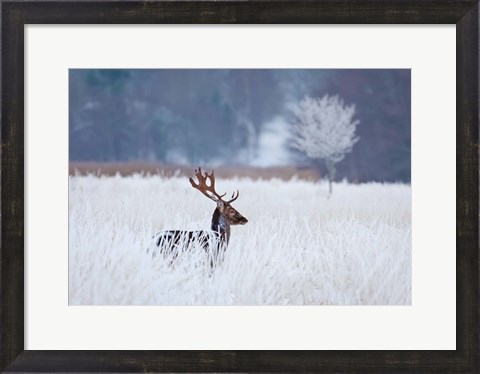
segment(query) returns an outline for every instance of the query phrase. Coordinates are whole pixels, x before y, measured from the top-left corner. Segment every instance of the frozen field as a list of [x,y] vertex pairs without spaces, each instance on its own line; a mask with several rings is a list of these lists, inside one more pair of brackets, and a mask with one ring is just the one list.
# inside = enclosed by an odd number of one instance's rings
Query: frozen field
[[187,178],[144,177],[138,175],[129,177],[70,176],[69,214],[69,305],[322,305],[407,305],[411,303],[411,186],[399,184],[373,184],[352,185],[344,183],[334,184],[332,198],[327,198],[327,184],[293,180],[253,181],[249,179],[217,179],[216,186],[219,193],[240,189],[240,197],[232,205],[250,221],[244,226],[232,226],[231,238],[223,263],[211,274],[201,251],[181,254],[173,267],[161,258],[152,259],[145,251],[150,244],[152,235],[165,229],[209,229],[215,204],[190,186]]

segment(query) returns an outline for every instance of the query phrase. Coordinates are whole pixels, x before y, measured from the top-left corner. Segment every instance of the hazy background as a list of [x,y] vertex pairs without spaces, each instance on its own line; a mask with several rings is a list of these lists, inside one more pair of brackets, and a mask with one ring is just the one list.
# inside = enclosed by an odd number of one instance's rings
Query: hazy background
[[325,170],[288,145],[293,123],[289,106],[308,96],[339,95],[347,104],[356,104],[357,134],[361,139],[337,166],[337,180],[345,178],[355,182],[380,181],[397,182],[410,182],[411,164],[411,70],[387,69],[382,70],[318,69],[71,69],[69,73],[69,162],[120,162],[135,165],[135,169],[151,164],[226,167],[263,167],[274,171],[271,167],[287,166],[291,169],[318,168],[322,176]]

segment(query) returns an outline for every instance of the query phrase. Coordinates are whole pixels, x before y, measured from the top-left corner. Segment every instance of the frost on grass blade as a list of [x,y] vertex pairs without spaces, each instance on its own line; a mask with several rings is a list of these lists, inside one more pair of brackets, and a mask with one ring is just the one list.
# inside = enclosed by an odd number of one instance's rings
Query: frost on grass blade
[[[77,305],[411,305],[411,185],[374,183],[362,184],[335,183],[335,194],[327,199],[328,186],[302,180],[266,180],[234,179],[218,181],[223,191],[240,189],[242,195],[234,205],[249,218],[246,226],[232,226],[229,244],[220,261],[215,261],[215,272],[210,272],[209,257],[199,244],[178,255],[173,266],[158,256],[154,260],[144,252],[152,242],[152,235],[161,230],[176,229],[211,232],[208,228],[216,205],[185,184],[185,178],[146,177],[142,178],[89,177],[73,176],[70,183],[69,238],[69,304]],[[177,191],[184,191],[180,200]]]

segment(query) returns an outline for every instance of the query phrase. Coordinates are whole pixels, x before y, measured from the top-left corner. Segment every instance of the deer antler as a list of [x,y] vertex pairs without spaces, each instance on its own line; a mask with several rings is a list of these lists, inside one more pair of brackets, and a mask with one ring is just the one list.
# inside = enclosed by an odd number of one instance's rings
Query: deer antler
[[237,189],[236,193],[236,197],[235,195],[235,191],[233,194],[232,192],[232,200],[231,198],[228,202],[227,200],[227,203],[230,203],[236,200],[239,196],[239,192]]
[[[215,178],[213,169],[210,175],[207,171],[203,176],[200,166],[197,171],[196,169],[195,174],[198,180],[198,184],[194,182],[193,178],[188,178],[192,186],[193,187],[201,192],[206,196],[212,200],[216,202],[223,199],[221,198],[227,194],[219,195],[215,190]],[[207,177],[210,181],[210,185],[207,185]],[[210,192],[213,196],[207,193]]]

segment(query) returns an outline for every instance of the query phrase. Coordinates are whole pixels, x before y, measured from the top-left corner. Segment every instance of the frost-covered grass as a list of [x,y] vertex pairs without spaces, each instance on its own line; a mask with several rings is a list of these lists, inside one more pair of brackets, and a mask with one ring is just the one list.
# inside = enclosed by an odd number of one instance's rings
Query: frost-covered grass
[[118,305],[278,305],[326,304],[403,305],[411,303],[411,189],[409,185],[376,183],[357,185],[343,183],[335,184],[332,198],[327,198],[328,185],[297,180],[287,182],[278,180],[253,181],[249,179],[216,180],[218,192],[240,190],[240,197],[232,205],[250,221],[244,226],[232,226],[231,240],[223,261],[212,274],[201,250],[181,254],[173,267],[161,258],[152,259],[145,251],[150,244],[152,235],[164,229],[208,229],[215,204],[190,186],[186,178],[136,177],[70,177],[69,226],[69,301],[71,305],[85,304]]

